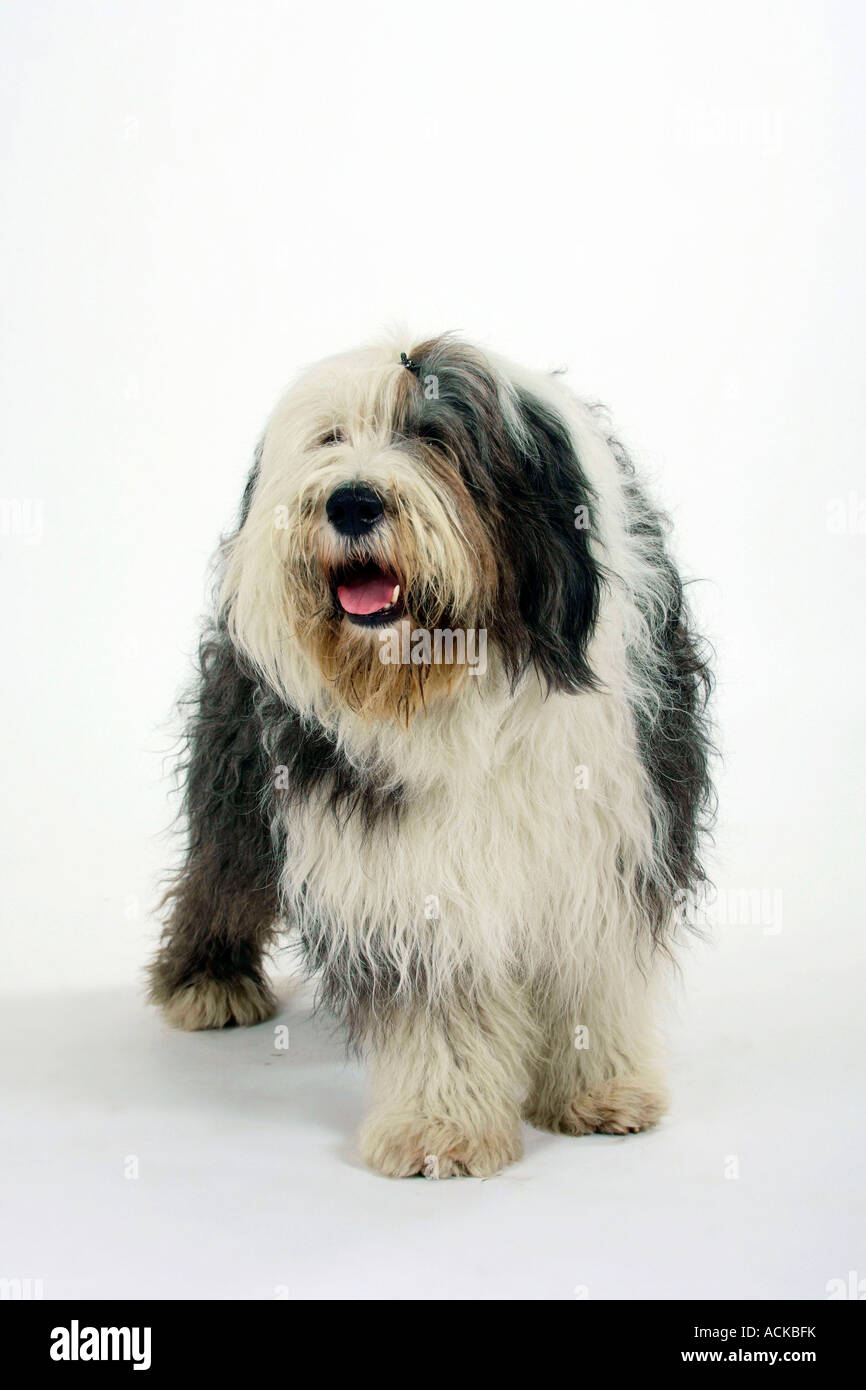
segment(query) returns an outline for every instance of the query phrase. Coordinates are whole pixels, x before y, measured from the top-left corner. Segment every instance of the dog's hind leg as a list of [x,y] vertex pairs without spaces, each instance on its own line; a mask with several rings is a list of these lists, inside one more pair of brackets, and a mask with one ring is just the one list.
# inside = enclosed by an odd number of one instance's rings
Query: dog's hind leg
[[241,669],[225,633],[218,631],[202,643],[200,680],[188,732],[185,808],[189,831],[186,861],[165,898],[170,910],[160,947],[149,969],[149,997],[175,1026],[186,1029],[218,1028],[231,1023],[252,1025],[272,1015],[277,1004],[263,972],[263,955],[273,937],[278,916],[277,869],[268,825],[260,805],[267,774],[254,707],[252,682]]
[[667,1095],[659,1064],[659,1047],[653,1020],[653,987],[635,966],[627,983],[619,975],[606,981],[597,977],[572,997],[554,986],[536,992],[536,1012],[544,1034],[543,1058],[534,1069],[524,1116],[536,1128],[575,1135],[597,1132],[620,1134],[639,1131],[654,1125],[667,1110]]
[[361,1157],[372,1167],[392,1178],[420,1174],[437,1179],[461,1174],[488,1178],[522,1155],[520,1102],[529,1080],[528,1058],[538,1042],[531,1014],[518,990],[473,999],[392,1015],[378,1027],[369,1048],[375,1103],[360,1132]]

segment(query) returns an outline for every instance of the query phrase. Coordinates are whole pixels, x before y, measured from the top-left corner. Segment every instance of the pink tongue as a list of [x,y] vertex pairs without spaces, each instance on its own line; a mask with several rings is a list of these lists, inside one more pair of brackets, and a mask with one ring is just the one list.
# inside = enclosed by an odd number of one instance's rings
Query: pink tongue
[[359,615],[368,615],[390,607],[396,583],[393,577],[382,575],[338,586],[337,595],[344,610],[349,613]]

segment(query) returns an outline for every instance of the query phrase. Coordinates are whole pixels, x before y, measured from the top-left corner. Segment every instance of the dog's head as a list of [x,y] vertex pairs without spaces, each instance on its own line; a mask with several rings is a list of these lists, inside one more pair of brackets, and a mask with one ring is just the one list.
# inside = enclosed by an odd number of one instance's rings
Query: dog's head
[[595,502],[563,417],[476,350],[446,336],[414,346],[370,349],[325,361],[290,389],[271,419],[245,495],[240,529],[229,543],[223,595],[235,641],[274,686],[301,707],[328,698],[372,718],[407,718],[427,702],[452,695],[477,668],[478,653],[490,643],[512,684],[532,667],[548,686],[575,690],[592,682],[586,651],[597,612],[601,576],[588,525]]

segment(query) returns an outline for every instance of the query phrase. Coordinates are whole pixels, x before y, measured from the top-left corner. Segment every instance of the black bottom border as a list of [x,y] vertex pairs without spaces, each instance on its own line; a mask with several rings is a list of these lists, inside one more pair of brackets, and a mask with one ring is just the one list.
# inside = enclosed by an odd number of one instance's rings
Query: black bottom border
[[[540,1349],[529,1341],[537,1322],[545,1323],[546,1355],[553,1358],[556,1376],[580,1381],[588,1374],[636,1376],[649,1369],[746,1366],[819,1368],[824,1374],[861,1364],[863,1303],[765,1300],[527,1303],[520,1317],[532,1320],[522,1328],[505,1304],[507,1321],[499,1334],[500,1306],[494,1302],[445,1303],[446,1310],[417,1312],[419,1299],[390,1304],[391,1312],[362,1300],[339,1303],[339,1312],[319,1312],[311,1301],[191,1301],[0,1300],[0,1335],[22,1372],[46,1371],[53,1377],[99,1377],[104,1373],[162,1377],[187,1372],[243,1380],[309,1373],[309,1354],[324,1355],[323,1371],[331,1380],[344,1356],[347,1373],[385,1377],[465,1375],[470,1364],[494,1371],[498,1363],[521,1352],[535,1360]],[[320,1319],[328,1319],[324,1347]]]

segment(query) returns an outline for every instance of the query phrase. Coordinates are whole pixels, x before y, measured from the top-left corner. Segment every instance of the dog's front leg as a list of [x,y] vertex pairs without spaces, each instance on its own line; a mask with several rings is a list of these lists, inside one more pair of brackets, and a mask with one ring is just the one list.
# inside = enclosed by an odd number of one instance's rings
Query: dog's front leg
[[547,984],[537,993],[536,1011],[544,1038],[543,1056],[534,1069],[524,1117],[537,1128],[575,1135],[599,1132],[622,1134],[647,1129],[659,1120],[667,1108],[667,1090],[660,1071],[660,1044],[656,1033],[655,1014],[661,992],[651,970],[645,974],[636,960],[628,960],[626,969],[621,961],[616,969],[599,967],[588,983],[571,995]]
[[520,1101],[528,1082],[527,1059],[537,1045],[534,1025],[518,991],[505,989],[469,999],[392,1012],[386,1020],[379,1019],[367,1040],[374,1092],[374,1107],[362,1127],[359,1147],[366,1163],[388,1176],[403,1177],[421,1173],[434,1179],[463,1174],[487,1178],[521,1156]]
[[223,628],[202,644],[200,678],[188,734],[185,807],[188,825],[188,847],[185,860],[166,899],[170,911],[158,953],[150,967],[150,998],[176,1027],[192,1030],[256,1023],[272,1015],[277,1005],[263,970],[263,956],[272,939],[279,911],[276,864],[269,828],[260,806],[269,775],[255,716],[253,683],[240,665]]

